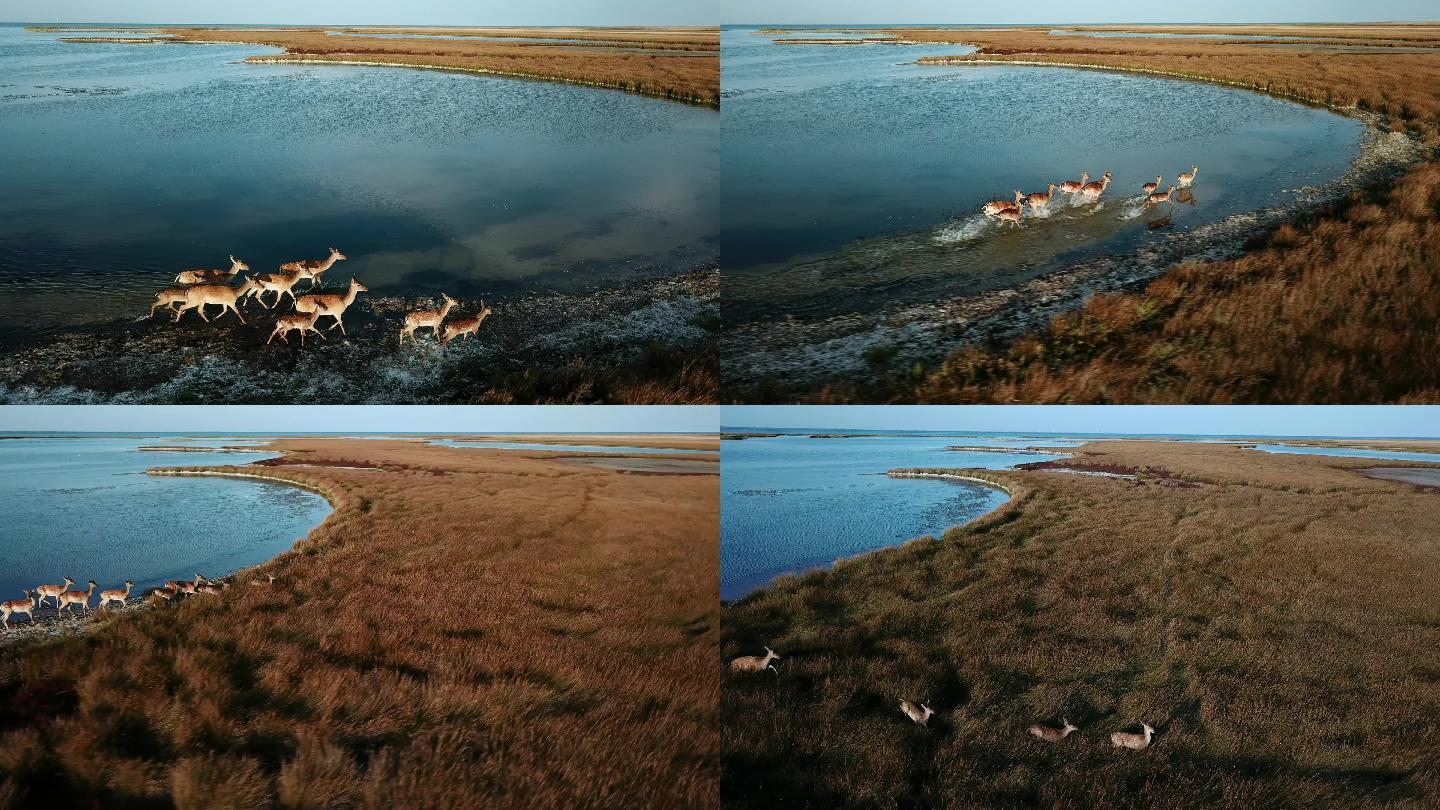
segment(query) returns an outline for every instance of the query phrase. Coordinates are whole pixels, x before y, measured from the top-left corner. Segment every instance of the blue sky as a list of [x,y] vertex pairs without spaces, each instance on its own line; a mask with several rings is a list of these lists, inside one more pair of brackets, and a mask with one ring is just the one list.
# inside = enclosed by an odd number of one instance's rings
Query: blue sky
[[198,3],[193,0],[6,0],[0,8],[0,20],[30,22],[178,22],[213,23],[455,25],[507,26],[512,25],[651,25],[717,25],[719,3],[729,0],[526,0],[522,3],[497,0],[414,0],[403,2],[384,0],[251,0],[240,3]]
[[788,427],[832,430],[861,429],[1076,433],[1382,437],[1440,437],[1440,406],[873,406],[722,406],[721,419],[724,427]]
[[253,433],[258,432],[422,432],[439,433],[538,432],[561,433],[584,432],[714,432],[718,425],[718,406],[201,406],[10,406],[0,406],[0,431],[89,431],[110,432],[177,431]]
[[884,23],[1015,24],[1124,22],[1129,23],[1367,21],[1401,21],[1432,20],[1440,16],[1435,0],[1375,0],[1361,3],[1354,0],[1210,0],[1200,3],[1157,3],[1152,0],[1108,0],[1082,3],[1071,0],[1027,0],[1011,3],[962,3],[949,0],[717,0],[722,23]]

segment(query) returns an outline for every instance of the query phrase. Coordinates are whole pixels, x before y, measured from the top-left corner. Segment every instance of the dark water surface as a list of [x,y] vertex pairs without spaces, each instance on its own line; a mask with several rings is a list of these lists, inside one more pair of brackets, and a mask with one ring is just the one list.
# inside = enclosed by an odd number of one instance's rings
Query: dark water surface
[[[891,304],[927,302],[1009,286],[1090,257],[1134,249],[1171,231],[1146,226],[1168,215],[1175,230],[1191,229],[1257,208],[1294,201],[1300,191],[1343,176],[1362,143],[1363,124],[1331,113],[1217,85],[1097,71],[1036,67],[915,65],[919,57],[968,53],[965,46],[873,44],[855,46],[781,45],[747,27],[723,30],[723,236],[726,323],[871,311]],[[1019,229],[1003,227],[977,213],[983,202],[1090,174],[1095,181],[1108,169],[1114,181],[1098,205],[1069,204],[1058,190],[1044,216],[1027,216]],[[1194,163],[1201,168],[1190,197],[1146,210],[1139,186],[1162,174],[1166,187]],[[810,38],[808,30],[785,35]]]
[[[276,455],[272,453],[139,452],[138,446],[172,443],[162,438],[25,438],[0,440],[0,597],[21,598],[20,590],[43,584],[59,584],[68,574],[83,591],[86,580],[94,578],[102,589],[122,587],[126,578],[135,581],[136,593],[170,579],[190,579],[197,571],[213,578],[264,561],[288,549],[328,515],[331,507],[319,495],[286,485],[235,479],[148,476],[143,472],[153,467],[239,465]],[[186,441],[187,446],[215,446],[237,444],[229,440]]]
[[322,258],[333,245],[349,256],[328,274],[331,288],[357,276],[376,295],[390,293],[512,296],[538,290],[580,291],[695,269],[718,259],[719,116],[714,110],[582,86],[395,68],[239,64],[245,57],[278,51],[251,45],[60,43],[57,35],[0,25],[0,146],[8,157],[0,194],[0,294],[8,323],[40,329],[137,317],[180,268],[227,266],[232,253],[261,273],[293,259]]

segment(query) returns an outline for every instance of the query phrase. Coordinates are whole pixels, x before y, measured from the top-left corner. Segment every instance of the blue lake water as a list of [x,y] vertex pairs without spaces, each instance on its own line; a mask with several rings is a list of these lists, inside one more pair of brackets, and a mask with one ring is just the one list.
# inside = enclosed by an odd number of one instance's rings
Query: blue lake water
[[615,446],[526,442],[482,441],[462,441],[443,439],[430,442],[444,446],[532,451],[577,452],[604,454],[713,454],[717,451],[635,446]]
[[1407,452],[1375,450],[1358,448],[1322,447],[1257,444],[1254,449],[1269,453],[1334,456],[1430,462],[1440,463],[1440,453]]
[[9,325],[37,329],[134,319],[181,268],[226,266],[232,253],[261,273],[289,260],[324,257],[333,245],[349,257],[329,273],[331,287],[357,276],[375,295],[448,293],[500,300],[542,290],[582,291],[687,271],[718,262],[719,114],[714,110],[598,88],[403,68],[241,64],[249,56],[279,51],[252,45],[62,43],[57,35],[0,24],[0,147],[9,157],[0,187],[0,289]]
[[[968,54],[969,46],[872,44],[854,46],[779,45],[753,28],[723,28],[722,234],[727,324],[872,311],[894,304],[926,302],[1010,286],[1088,258],[1142,247],[1169,232],[1188,230],[1255,209],[1294,201],[1299,190],[1336,179],[1346,173],[1362,142],[1363,124],[1325,111],[1217,85],[1097,71],[1013,66],[916,65],[919,57]],[[1069,204],[1058,191],[1045,216],[1027,217],[1019,228],[1002,227],[977,213],[983,202],[1089,174],[1095,181],[1108,169],[1114,182],[1097,205]],[[1194,163],[1201,168],[1191,193],[1158,207],[1145,208],[1139,186],[1161,174],[1167,186]],[[1174,227],[1152,231],[1146,224],[1166,216]],[[806,30],[785,37],[811,37]]]
[[[170,579],[190,579],[197,571],[213,578],[266,560],[286,550],[329,515],[330,505],[317,494],[284,485],[224,478],[159,477],[142,474],[153,467],[235,465],[272,457],[275,453],[173,453],[136,451],[137,446],[172,443],[165,438],[8,438],[0,442],[0,596],[20,599],[22,590],[41,584],[59,584],[67,574],[83,587],[93,577],[102,589],[122,587],[126,578],[135,581],[136,593]],[[227,440],[195,440],[187,446],[220,446],[234,443]]]
[[722,442],[721,503],[721,599],[735,599],[783,574],[827,566],[840,558],[893,545],[927,534],[937,536],[950,527],[972,520],[1002,504],[1008,498],[1002,491],[981,485],[934,479],[887,478],[887,470],[904,467],[969,467],[995,469],[1064,456],[1024,453],[948,451],[948,446],[979,446],[1013,450],[1035,445],[1050,447],[1070,444],[1048,439],[1016,440],[950,435],[946,436],[872,436],[829,439],[796,435]]

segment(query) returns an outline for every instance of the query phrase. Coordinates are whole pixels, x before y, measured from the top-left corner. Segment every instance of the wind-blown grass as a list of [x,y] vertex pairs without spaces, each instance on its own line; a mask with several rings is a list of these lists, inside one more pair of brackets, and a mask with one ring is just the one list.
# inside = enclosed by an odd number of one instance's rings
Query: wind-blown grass
[[[832,570],[789,579],[723,608],[722,659],[774,647],[780,674],[726,675],[722,696],[722,798],[727,807],[1314,807],[1431,807],[1440,801],[1440,671],[1433,654],[1440,646],[1440,497],[1402,484],[1370,480],[1354,470],[1382,462],[1352,458],[1271,455],[1232,446],[1159,442],[1104,442],[1084,446],[1073,464],[1136,470],[1136,480],[1030,471],[987,472],[1012,488],[1012,502],[975,524],[840,563]],[[1159,729],[1151,750],[1114,751],[1107,735],[1143,721]],[[1067,717],[1082,729],[1061,745],[1046,744],[1025,733],[1028,725]],[[897,708],[901,698],[925,702],[937,712],[928,729],[915,727]]]

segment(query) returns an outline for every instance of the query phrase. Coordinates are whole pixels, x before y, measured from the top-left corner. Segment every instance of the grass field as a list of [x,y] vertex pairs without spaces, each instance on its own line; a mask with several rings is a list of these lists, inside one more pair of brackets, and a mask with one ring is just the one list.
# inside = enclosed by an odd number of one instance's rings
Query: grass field
[[[718,486],[714,475],[629,475],[520,452],[452,448],[398,440],[278,439],[283,464],[190,469],[264,475],[319,490],[334,503],[335,512],[292,551],[235,579],[227,592],[92,622],[86,635],[6,650],[0,658],[0,807],[178,807],[384,807],[697,806],[714,800],[718,781],[717,559]],[[719,447],[717,438],[671,440],[671,446]],[[272,574],[275,584],[256,587],[247,582]]]
[[[719,31],[714,28],[441,28],[418,27],[354,28],[269,27],[253,30],[194,27],[157,27],[156,33],[173,35],[163,41],[251,43],[283,48],[284,56],[255,56],[247,61],[351,62],[460,70],[607,87],[714,107],[719,107]],[[62,26],[37,27],[37,31],[74,31],[80,41],[104,41],[106,37],[88,35],[96,28],[68,29]],[[578,39],[582,42],[525,42],[525,38]],[[365,35],[383,32],[385,38]]]
[[[722,609],[722,658],[758,653],[765,644],[780,652],[779,674],[727,675],[722,693],[722,794],[726,806],[1273,808],[1435,807],[1440,800],[1440,526],[1439,494],[1362,476],[1356,468],[1423,465],[1338,457],[1271,455],[1226,445],[1108,440],[1081,448],[1076,464],[1136,478],[1088,477],[1042,469],[985,472],[1014,494],[1007,506],[971,525],[843,562],[831,571],[789,578]],[[1158,730],[1152,748],[1139,752],[1112,749],[1107,736],[1145,721]],[[1081,729],[1062,744],[1044,743],[1025,733],[1032,722],[1058,723],[1064,716]],[[928,729],[914,725],[897,710],[901,698],[925,702],[937,712]]]
[[[1328,403],[1440,401],[1440,364],[1433,349],[1440,337],[1440,280],[1433,268],[1440,251],[1440,163],[1432,159],[1417,165],[1390,187],[1363,190],[1309,220],[1284,224],[1238,259],[1183,263],[1136,292],[1096,295],[1080,310],[1057,317],[1046,327],[1003,346],[959,346],[939,368],[911,369],[780,397],[825,402],[1085,402]],[[1130,70],[1223,83],[1350,112],[1376,113],[1390,130],[1410,132],[1433,153],[1440,144],[1440,24],[1355,26],[1173,26],[1152,28],[1158,32],[1247,34],[1309,37],[1307,41],[1126,38],[1051,35],[1041,28],[982,31],[896,29],[890,33],[908,40],[968,43],[980,48],[972,55],[921,60],[932,62],[1021,62]],[[1146,26],[1108,26],[1113,30],[1142,31]]]

